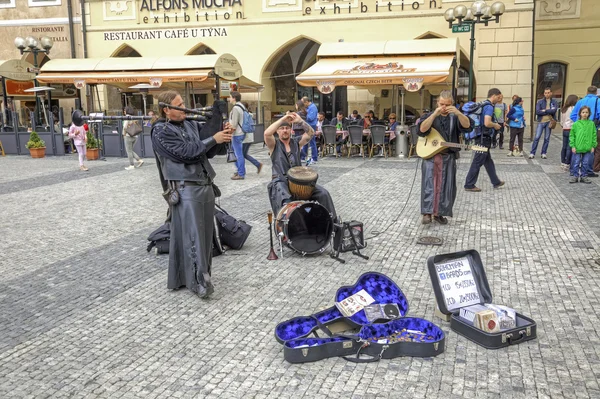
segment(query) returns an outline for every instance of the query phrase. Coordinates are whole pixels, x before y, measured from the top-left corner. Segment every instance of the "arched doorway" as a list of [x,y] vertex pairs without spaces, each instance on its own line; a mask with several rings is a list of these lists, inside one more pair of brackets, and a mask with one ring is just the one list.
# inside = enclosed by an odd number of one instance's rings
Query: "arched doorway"
[[[109,85],[103,85],[104,89],[106,92],[107,104],[109,113],[120,115],[123,109],[128,106],[133,107],[136,113],[143,110],[143,101],[141,95],[135,95],[131,92],[121,90],[115,86]],[[112,53],[111,57],[117,58],[142,57],[142,55],[134,48],[127,44],[123,44]],[[98,86],[95,86],[92,95],[98,97],[94,99],[94,103],[100,103],[100,95]],[[153,103],[152,95],[148,95],[148,108],[150,108]]]
[[600,67],[595,73],[592,79],[592,83],[591,83],[593,86],[600,87]]
[[[207,105],[212,97],[207,90],[198,90],[194,88],[193,83],[190,83],[188,87],[186,84],[186,88],[188,91],[185,100],[186,102],[191,100],[190,104],[194,107],[203,107]],[[199,43],[187,52],[186,55],[196,55],[213,54],[217,53],[211,48],[202,43]]]
[[296,101],[304,96],[308,97],[316,104],[320,111],[325,111],[327,119],[331,119],[337,110],[347,111],[347,102],[346,87],[336,88],[333,94],[323,95],[315,88],[299,86],[296,81],[297,76],[316,62],[316,55],[320,44],[314,40],[304,36],[299,36],[279,48],[268,60],[262,74],[263,82],[270,81],[273,92],[271,107],[272,117],[276,118],[283,112],[293,109]]
[[123,45],[118,48],[118,49],[114,51],[111,57],[141,57],[141,54],[136,50],[134,48],[127,44],[123,44]]
[[211,48],[203,44],[204,43],[199,43],[186,53],[186,55],[195,55],[212,54],[216,54],[216,52]]

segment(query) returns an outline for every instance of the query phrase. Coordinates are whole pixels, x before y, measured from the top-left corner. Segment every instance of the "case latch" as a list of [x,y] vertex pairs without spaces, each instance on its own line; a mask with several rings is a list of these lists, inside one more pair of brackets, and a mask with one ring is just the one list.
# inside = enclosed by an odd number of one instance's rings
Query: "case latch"
[[527,327],[526,330],[526,336],[529,336],[527,337],[531,336],[531,327]]
[[512,333],[503,333],[502,336],[502,342],[503,344],[507,342],[508,339],[512,338]]

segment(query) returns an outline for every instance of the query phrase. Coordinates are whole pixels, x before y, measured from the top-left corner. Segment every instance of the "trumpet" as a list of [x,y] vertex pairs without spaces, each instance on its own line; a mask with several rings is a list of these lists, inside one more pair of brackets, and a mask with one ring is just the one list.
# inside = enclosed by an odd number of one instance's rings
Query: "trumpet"
[[159,102],[159,107],[165,108],[169,108],[181,111],[187,113],[209,117],[213,116],[212,115],[212,107],[207,107],[195,109],[192,109],[183,107],[179,107],[169,104],[163,102]]

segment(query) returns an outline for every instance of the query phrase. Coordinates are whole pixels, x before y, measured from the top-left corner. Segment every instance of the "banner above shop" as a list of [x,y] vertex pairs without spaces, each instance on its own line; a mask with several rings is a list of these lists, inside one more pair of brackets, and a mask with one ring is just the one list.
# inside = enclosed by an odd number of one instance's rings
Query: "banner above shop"
[[34,67],[33,65],[25,61],[18,59],[11,59],[13,60],[0,61],[0,76],[16,81],[30,81],[35,79]]
[[369,57],[353,58],[322,58],[314,65],[296,77],[298,84],[305,86],[316,86],[322,93],[331,92],[335,86],[363,86],[403,84],[410,91],[417,91],[425,83],[439,83],[444,82],[449,78],[453,55],[433,55],[427,56]]

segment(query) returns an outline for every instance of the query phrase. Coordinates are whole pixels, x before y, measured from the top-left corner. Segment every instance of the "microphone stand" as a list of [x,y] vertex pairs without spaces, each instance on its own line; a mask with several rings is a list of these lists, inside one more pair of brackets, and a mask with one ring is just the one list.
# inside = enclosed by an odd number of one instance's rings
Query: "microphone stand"
[[270,238],[270,250],[269,254],[267,258],[269,260],[275,260],[279,259],[274,250],[273,239],[273,230],[272,226],[273,218],[273,213],[269,210],[267,215],[268,217],[269,226]]

